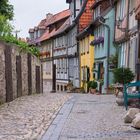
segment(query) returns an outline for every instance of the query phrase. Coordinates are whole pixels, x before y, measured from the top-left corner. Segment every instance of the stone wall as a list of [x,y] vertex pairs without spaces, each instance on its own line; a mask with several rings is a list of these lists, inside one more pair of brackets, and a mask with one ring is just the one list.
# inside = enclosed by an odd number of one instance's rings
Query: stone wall
[[3,44],[0,44],[0,102],[2,102],[6,101],[6,92],[5,87],[6,89],[6,84],[5,81],[6,83],[5,78],[5,57],[3,49],[4,48]]
[[[7,44],[3,42],[0,41],[0,103],[5,103],[3,102],[9,101],[9,99],[10,98],[10,102],[11,101],[14,99],[15,99],[20,96],[28,95],[29,93],[29,88],[31,88],[31,93],[36,93],[37,86],[39,89],[40,94],[42,91],[42,72],[40,60],[37,57],[33,56],[32,55],[30,60],[31,62],[31,73],[29,73],[28,58],[28,56],[29,54],[20,51],[19,47],[15,46],[11,44]],[[8,62],[9,64],[9,68],[8,73],[9,71],[11,72],[11,76],[9,76],[9,78],[12,77],[12,79],[11,79],[6,78],[7,71],[6,70],[8,67]],[[11,63],[10,61],[6,62],[7,56],[6,58],[6,53],[8,53],[9,53],[11,59]],[[29,87],[29,74],[31,74],[31,87]],[[36,75],[38,75],[40,79],[39,85],[38,82],[36,80]],[[11,92],[12,94],[13,95],[8,95],[10,94],[9,90],[7,90],[10,86],[12,90]],[[39,73],[36,73],[36,69],[37,65],[40,71]],[[10,47],[10,51],[8,52],[7,51],[6,47],[9,47],[8,50]],[[8,85],[8,79],[10,82],[10,80],[12,81],[11,84]],[[20,59],[20,64],[21,65],[17,65],[17,61],[19,62]],[[10,62],[12,66],[11,70],[10,68]],[[9,96],[11,96],[8,99],[6,98]],[[19,73],[20,75],[20,76],[18,75]],[[7,68],[6,66],[7,64]],[[20,66],[20,69],[19,67]]]

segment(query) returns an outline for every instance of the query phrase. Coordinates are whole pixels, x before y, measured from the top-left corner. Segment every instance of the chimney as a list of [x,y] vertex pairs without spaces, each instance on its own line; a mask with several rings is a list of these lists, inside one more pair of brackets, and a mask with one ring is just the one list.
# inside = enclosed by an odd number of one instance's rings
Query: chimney
[[46,20],[50,19],[53,15],[54,14],[48,13],[46,15]]

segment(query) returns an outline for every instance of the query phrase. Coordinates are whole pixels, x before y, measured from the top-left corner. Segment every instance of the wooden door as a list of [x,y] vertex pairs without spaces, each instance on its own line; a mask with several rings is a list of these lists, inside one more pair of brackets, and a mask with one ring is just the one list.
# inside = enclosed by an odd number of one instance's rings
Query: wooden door
[[27,58],[28,68],[28,94],[31,95],[32,93],[32,65],[31,67],[32,63],[31,58],[31,54],[28,54]]
[[41,87],[40,80],[41,82],[40,77],[40,66],[36,66],[36,93],[40,93],[41,91]]
[[13,100],[13,90],[12,75],[12,66],[11,53],[12,53],[11,48],[10,46],[4,46],[6,47],[5,50],[5,71],[6,85],[6,102],[9,102]]
[[23,96],[22,95],[22,77],[21,64],[21,56],[16,56],[16,67],[17,81],[17,97]]

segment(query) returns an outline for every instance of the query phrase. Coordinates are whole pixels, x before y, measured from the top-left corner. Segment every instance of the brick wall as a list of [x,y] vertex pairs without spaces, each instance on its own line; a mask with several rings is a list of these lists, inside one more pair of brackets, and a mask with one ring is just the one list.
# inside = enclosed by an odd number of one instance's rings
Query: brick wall
[[[21,52],[17,46],[11,45],[5,43],[0,41],[0,103],[8,102],[13,100],[20,96],[28,95],[29,93],[29,88],[31,88],[31,93],[36,93],[36,90],[38,86],[40,90],[40,94],[42,91],[42,76],[41,72],[42,72],[41,68],[41,64],[39,60],[39,59],[34,56],[31,56],[31,76],[29,76],[28,57],[29,54],[25,53],[26,52]],[[37,86],[36,81],[36,76],[37,74],[38,75],[40,79],[40,82]],[[36,73],[36,69],[37,65],[39,67],[40,71],[38,74]],[[29,77],[31,77],[31,87],[29,87]]]

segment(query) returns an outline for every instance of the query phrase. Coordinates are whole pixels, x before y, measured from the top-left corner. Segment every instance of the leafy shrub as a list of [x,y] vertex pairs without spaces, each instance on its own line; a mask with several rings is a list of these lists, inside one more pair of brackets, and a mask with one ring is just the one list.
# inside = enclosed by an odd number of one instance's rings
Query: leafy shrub
[[113,72],[114,76],[114,80],[116,83],[125,84],[129,83],[133,80],[134,80],[135,75],[133,73],[129,68],[116,68]]
[[98,85],[97,82],[93,80],[94,81],[89,81],[88,84],[88,88],[96,89]]
[[39,49],[34,46],[29,47],[28,43],[22,41],[17,39],[13,36],[12,35],[10,36],[6,36],[0,37],[0,39],[8,43],[11,43],[16,45],[19,46],[20,50],[23,51],[30,53],[36,56],[39,56]]

